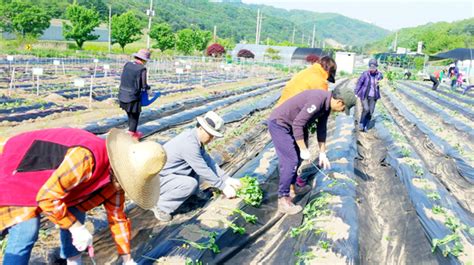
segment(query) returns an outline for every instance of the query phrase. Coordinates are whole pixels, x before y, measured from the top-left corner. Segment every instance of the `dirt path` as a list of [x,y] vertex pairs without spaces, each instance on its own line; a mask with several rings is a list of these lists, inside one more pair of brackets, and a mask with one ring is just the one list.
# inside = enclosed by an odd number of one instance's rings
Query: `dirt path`
[[368,133],[357,132],[357,148],[359,156],[356,160],[354,169],[358,179],[357,193],[359,200],[359,240],[361,264],[440,264],[431,252],[430,244],[423,231],[415,210],[410,201],[407,191],[394,170],[385,160],[387,153],[386,144],[378,138],[375,129],[370,129]]

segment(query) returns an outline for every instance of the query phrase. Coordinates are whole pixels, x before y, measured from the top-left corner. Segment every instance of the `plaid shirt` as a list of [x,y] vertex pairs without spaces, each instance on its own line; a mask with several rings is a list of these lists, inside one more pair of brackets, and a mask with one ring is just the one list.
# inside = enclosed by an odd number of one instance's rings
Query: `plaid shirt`
[[[81,200],[66,204],[62,199],[65,198],[72,189],[81,183],[90,181],[94,164],[94,160],[91,152],[85,148],[79,147],[74,147],[69,149],[63,161],[39,191],[36,198],[39,206],[37,207],[0,206],[0,230],[2,230],[43,213],[54,223],[67,230],[76,220],[75,216],[67,210],[68,207],[75,206],[80,210],[85,212],[103,204],[107,214],[108,222],[119,253],[120,254],[130,254],[131,225],[124,212],[124,206],[125,196],[123,191],[116,188],[112,182]],[[0,154],[2,153],[5,140],[0,139]]]

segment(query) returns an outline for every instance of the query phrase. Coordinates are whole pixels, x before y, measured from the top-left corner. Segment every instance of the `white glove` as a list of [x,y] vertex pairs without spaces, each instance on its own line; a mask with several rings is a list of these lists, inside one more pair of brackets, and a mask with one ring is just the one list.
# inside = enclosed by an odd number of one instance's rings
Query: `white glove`
[[128,261],[123,263],[123,265],[137,265],[137,263],[132,259],[131,259]]
[[73,242],[72,243],[78,251],[82,251],[86,250],[87,247],[92,245],[93,241],[93,238],[90,232],[86,229],[85,225],[81,224],[81,223],[77,221],[69,228],[70,234],[71,232]]
[[327,157],[325,152],[321,152],[319,155],[319,166],[323,168],[324,169],[330,169],[331,166],[329,161]]
[[309,150],[305,149],[303,150],[301,150],[300,153],[300,158],[303,160],[309,160],[310,158],[310,154]]
[[237,197],[236,196],[236,190],[230,185],[228,184],[227,183],[222,191],[226,197],[230,199],[231,198]]
[[147,92],[148,96],[152,96],[153,94],[152,89],[151,88],[147,90]]
[[239,189],[242,185],[240,180],[238,179],[232,178],[230,177],[225,180],[225,184],[230,186],[234,188],[235,189]]

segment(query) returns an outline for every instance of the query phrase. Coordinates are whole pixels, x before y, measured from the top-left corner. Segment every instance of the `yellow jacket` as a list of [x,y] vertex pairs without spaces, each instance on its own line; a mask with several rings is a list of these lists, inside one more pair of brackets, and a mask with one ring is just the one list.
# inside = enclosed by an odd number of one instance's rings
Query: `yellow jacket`
[[315,89],[328,90],[328,84],[327,79],[329,75],[322,67],[319,63],[316,63],[311,66],[301,71],[292,77],[292,78],[286,85],[282,91],[281,96],[279,100],[275,106],[277,107],[292,97],[306,90]]

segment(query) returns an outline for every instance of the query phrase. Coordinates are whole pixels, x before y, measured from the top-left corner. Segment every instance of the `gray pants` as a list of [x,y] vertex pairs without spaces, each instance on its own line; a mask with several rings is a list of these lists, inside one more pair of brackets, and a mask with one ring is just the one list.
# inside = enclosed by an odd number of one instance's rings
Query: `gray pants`
[[160,179],[160,197],[157,205],[160,210],[167,213],[172,213],[188,198],[195,193],[199,185],[199,181],[194,177],[190,176],[171,174],[173,175],[162,176]]

